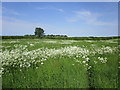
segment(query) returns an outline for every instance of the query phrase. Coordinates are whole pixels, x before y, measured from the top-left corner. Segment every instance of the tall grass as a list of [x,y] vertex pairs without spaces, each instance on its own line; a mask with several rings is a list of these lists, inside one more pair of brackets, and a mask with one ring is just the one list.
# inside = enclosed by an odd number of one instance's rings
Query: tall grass
[[[59,54],[54,57],[49,57],[45,62],[34,65],[28,68],[24,67],[16,67],[8,66],[4,67],[7,68],[3,75],[2,76],[2,87],[5,88],[117,88],[118,86],[118,53],[117,51],[115,52],[109,53],[109,52],[101,54],[97,53],[94,55],[91,54],[88,56],[89,60],[88,62],[84,63],[84,58],[78,57],[76,56],[80,56],[78,52],[78,55],[68,56],[63,55]],[[13,45],[27,45],[28,52],[29,51],[35,50],[41,48],[46,48],[54,50],[60,50],[63,48],[71,46],[75,46],[84,48],[92,52],[92,50],[102,49],[103,46],[106,47],[108,46],[112,48],[119,46],[116,40],[94,41],[86,40],[79,41],[73,40],[47,40],[49,39],[41,40],[37,39],[33,40],[34,39],[29,39],[13,40],[9,39],[7,40],[3,40],[2,45],[3,52],[7,50],[8,52],[14,49]],[[98,59],[98,57],[107,58],[107,62],[103,63]],[[91,67],[92,68],[88,69],[87,69],[90,65]],[[39,56],[37,59],[40,60]]]

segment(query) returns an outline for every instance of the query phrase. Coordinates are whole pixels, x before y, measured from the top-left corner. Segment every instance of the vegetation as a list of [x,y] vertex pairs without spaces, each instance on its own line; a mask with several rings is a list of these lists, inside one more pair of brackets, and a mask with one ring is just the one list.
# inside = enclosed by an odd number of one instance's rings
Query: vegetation
[[[112,37],[68,37],[65,35],[45,35],[40,38],[46,39],[54,39],[67,40],[103,40],[116,39],[120,38],[119,36],[117,37],[118,36]],[[39,39],[39,37],[38,37],[34,35],[27,35],[23,36],[0,36],[0,38],[5,39]]]
[[35,31],[35,36],[38,36],[40,39],[44,34],[44,30],[41,28],[36,28]]
[[2,42],[2,54],[1,58],[2,66],[3,66],[1,70],[2,72],[2,83],[2,87],[5,88],[117,88],[118,86],[118,63],[118,40],[116,39],[104,40],[96,40],[98,41],[92,40],[66,40],[38,39],[3,39]]
[[41,28],[36,28],[34,34],[35,32],[35,35],[13,36],[1,36],[2,42],[2,55],[1,57],[2,67],[0,70],[0,76],[2,76],[2,87],[5,88],[117,88],[118,86],[118,75],[117,77],[118,71],[118,63],[117,65],[118,57],[118,41],[120,37],[67,37],[67,35],[44,35],[44,30]]

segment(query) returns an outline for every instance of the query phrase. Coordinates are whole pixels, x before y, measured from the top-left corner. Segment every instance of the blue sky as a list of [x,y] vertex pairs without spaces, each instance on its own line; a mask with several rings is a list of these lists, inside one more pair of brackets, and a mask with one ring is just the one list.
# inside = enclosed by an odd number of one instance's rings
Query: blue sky
[[40,27],[44,29],[45,30],[45,34],[59,34],[66,35],[74,37],[98,36],[117,36],[118,34],[118,3],[116,2],[71,2],[3,2],[2,5],[2,35],[17,35],[34,34],[35,27]]

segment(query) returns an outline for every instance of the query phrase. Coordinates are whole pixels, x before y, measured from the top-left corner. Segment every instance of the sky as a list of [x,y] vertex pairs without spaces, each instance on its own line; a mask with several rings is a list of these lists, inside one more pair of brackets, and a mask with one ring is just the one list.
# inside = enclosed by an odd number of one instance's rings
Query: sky
[[29,34],[33,35],[36,27],[40,27],[44,29],[46,35],[50,34],[61,35],[66,35],[72,37],[87,37],[92,36],[99,37],[104,36],[102,37],[111,36],[117,36],[118,34],[118,3],[116,2],[2,2],[2,35],[10,35],[8,36],[15,35],[24,35]]

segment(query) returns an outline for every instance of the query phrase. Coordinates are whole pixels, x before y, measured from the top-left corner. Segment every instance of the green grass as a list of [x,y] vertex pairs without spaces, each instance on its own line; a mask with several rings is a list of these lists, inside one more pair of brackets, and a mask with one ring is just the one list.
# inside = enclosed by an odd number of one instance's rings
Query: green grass
[[[7,68],[7,69],[2,76],[2,87],[5,88],[87,88],[91,87],[98,88],[117,88],[117,84],[118,63],[117,65],[118,59],[118,52],[116,51],[117,52],[101,54],[97,54],[89,56],[90,60],[87,64],[90,64],[88,65],[93,67],[89,70],[85,69],[88,67],[82,63],[76,62],[74,58],[76,58],[75,56],[64,56],[58,55],[54,57],[50,57],[46,60],[48,61],[44,61],[44,64],[37,64],[32,66],[28,68],[24,68],[16,67],[9,66],[3,68]],[[9,43],[12,41],[17,41],[17,40],[18,39],[11,40],[13,39],[5,39],[7,40],[3,40],[2,47],[3,45],[2,49],[3,51],[7,50],[10,51],[14,49],[14,45],[27,45],[28,47],[27,46],[28,51],[37,50],[35,49],[43,48],[54,49],[58,49],[66,47],[73,46],[83,47],[91,51],[91,50],[95,49],[102,48],[102,46],[108,46],[112,48],[117,47],[118,43],[105,42],[108,40],[102,41],[94,41],[90,42],[85,40],[79,40],[72,42],[70,41],[72,40],[60,40],[40,39],[21,39],[16,42]],[[97,58],[99,57],[106,57],[107,59],[107,63],[101,63]],[[56,43],[45,43],[49,41],[56,41]],[[83,58],[77,58],[77,59],[82,62],[83,60]],[[31,46],[30,43],[34,44],[34,46]],[[97,62],[95,65],[94,61],[98,61]],[[110,40],[115,42],[117,41],[115,40]],[[92,76],[91,78],[89,74],[89,72]],[[66,42],[70,42],[72,43],[64,43]],[[39,60],[40,58],[38,57],[37,59]],[[91,84],[92,86],[89,85]]]

